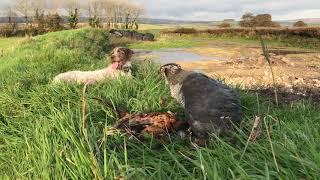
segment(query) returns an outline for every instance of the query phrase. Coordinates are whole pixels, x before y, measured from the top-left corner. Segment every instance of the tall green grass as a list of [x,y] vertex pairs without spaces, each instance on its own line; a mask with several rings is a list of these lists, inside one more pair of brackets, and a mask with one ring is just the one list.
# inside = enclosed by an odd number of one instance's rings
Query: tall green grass
[[[130,112],[138,112],[167,111],[178,112],[179,117],[183,117],[182,110],[170,96],[169,91],[158,71],[158,66],[149,62],[135,64],[136,69],[134,78],[123,78],[116,80],[108,80],[88,87],[86,116],[89,145],[86,141],[81,131],[81,107],[82,85],[53,85],[50,80],[58,73],[73,69],[89,70],[105,66],[108,61],[103,54],[108,53],[110,45],[107,35],[100,30],[84,30],[59,32],[40,36],[21,45],[12,54],[0,59],[0,179],[111,179],[123,177],[127,179],[300,179],[315,179],[320,176],[320,112],[317,107],[306,100],[295,104],[277,107],[265,99],[258,99],[259,107],[255,95],[248,92],[239,91],[244,115],[243,119],[242,130],[235,133],[235,143],[231,144],[225,139],[213,136],[211,148],[190,148],[190,142],[183,142],[173,135],[167,142],[162,142],[155,138],[149,137],[142,142],[119,133],[110,133],[109,128],[117,119],[115,111],[95,100],[97,96],[111,99],[114,105],[121,107]],[[276,159],[279,167],[279,172],[275,166],[269,140],[265,130],[257,141],[249,145],[241,161],[240,157],[243,152],[254,118],[258,113],[264,118],[269,129]],[[160,98],[166,99],[165,104],[161,103]]]

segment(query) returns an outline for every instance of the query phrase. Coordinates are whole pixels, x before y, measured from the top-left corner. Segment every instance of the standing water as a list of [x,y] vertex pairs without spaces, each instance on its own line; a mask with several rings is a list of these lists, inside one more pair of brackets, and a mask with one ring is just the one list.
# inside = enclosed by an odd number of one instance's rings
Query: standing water
[[156,62],[158,62],[161,64],[171,63],[184,62],[193,62],[197,61],[214,60],[225,60],[225,58],[212,56],[207,56],[201,55],[194,53],[185,51],[185,49],[164,49],[162,50],[153,50],[149,51],[143,50],[134,50],[135,54],[135,58],[138,60],[151,59]]

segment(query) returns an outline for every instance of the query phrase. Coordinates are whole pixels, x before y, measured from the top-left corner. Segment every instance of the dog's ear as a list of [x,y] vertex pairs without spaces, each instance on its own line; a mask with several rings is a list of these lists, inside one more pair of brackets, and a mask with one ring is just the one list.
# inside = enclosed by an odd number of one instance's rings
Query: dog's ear
[[118,50],[117,46],[116,48],[115,48],[111,51],[110,56],[114,55]]
[[134,52],[135,51],[130,50],[132,49],[126,48],[125,51],[126,55],[128,58],[128,60],[133,56]]
[[127,50],[127,54],[131,56],[134,54],[134,53],[135,52],[130,49],[125,49]]
[[115,48],[111,51],[109,56],[111,57],[111,61],[114,62],[114,58],[115,59],[117,55],[116,55],[119,48],[115,47],[117,48]]

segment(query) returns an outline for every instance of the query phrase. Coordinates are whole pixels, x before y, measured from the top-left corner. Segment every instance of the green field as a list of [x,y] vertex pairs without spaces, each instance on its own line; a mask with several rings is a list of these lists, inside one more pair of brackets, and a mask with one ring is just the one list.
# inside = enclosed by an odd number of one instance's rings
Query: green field
[[[18,45],[10,52],[0,59],[0,179],[149,179],[317,179],[320,175],[320,108],[307,99],[292,104],[276,106],[267,99],[262,98],[251,92],[239,90],[243,114],[242,129],[234,133],[235,143],[229,143],[228,139],[212,136],[212,148],[191,148],[190,141],[183,142],[173,134],[169,142],[165,143],[149,136],[142,142],[119,133],[111,133],[108,129],[117,119],[116,112],[92,98],[99,97],[110,98],[115,105],[124,108],[130,112],[161,112],[172,111],[181,114],[182,110],[170,96],[169,89],[158,72],[158,65],[148,62],[134,64],[137,70],[131,79],[108,80],[88,87],[87,98],[87,128],[83,131],[81,127],[82,85],[55,85],[51,83],[52,78],[59,73],[74,69],[89,70],[103,67],[110,62],[105,56],[111,49],[112,44],[107,35],[101,30],[84,29],[51,33],[33,38]],[[147,49],[199,46],[209,42],[195,38],[162,39],[156,42],[128,44],[129,47]],[[245,151],[246,142],[256,115],[261,117],[262,124],[261,135],[255,142],[249,144]],[[0,47],[6,49],[18,39],[0,39]],[[168,99],[165,104],[160,103],[160,98]],[[236,39],[240,45],[243,41],[251,43],[251,41]]]
[[[235,44],[239,46],[252,46],[259,47],[261,43],[257,40],[248,38],[248,39],[237,37],[232,37],[234,38],[228,37],[221,37],[209,36],[205,35],[197,36],[183,35],[185,36],[158,36],[155,42],[144,42],[142,41],[138,42],[134,42],[128,45],[128,47],[135,49],[142,49],[155,50],[159,49],[178,48],[188,48],[192,47],[205,46],[214,45],[219,46],[219,44]],[[274,40],[265,40],[269,47],[296,47],[287,44],[283,42]],[[300,48],[302,47],[297,47]]]
[[2,49],[3,53],[9,54],[8,53],[12,52],[15,48],[16,47],[22,42],[23,42],[24,38],[1,38],[0,36],[0,52]]

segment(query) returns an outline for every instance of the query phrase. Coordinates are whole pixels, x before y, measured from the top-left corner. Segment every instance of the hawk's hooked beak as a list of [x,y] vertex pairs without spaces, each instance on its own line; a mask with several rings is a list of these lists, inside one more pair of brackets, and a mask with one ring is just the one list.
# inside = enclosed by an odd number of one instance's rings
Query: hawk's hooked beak
[[159,71],[162,75],[166,77],[167,76],[166,69],[167,68],[161,67],[160,67]]

